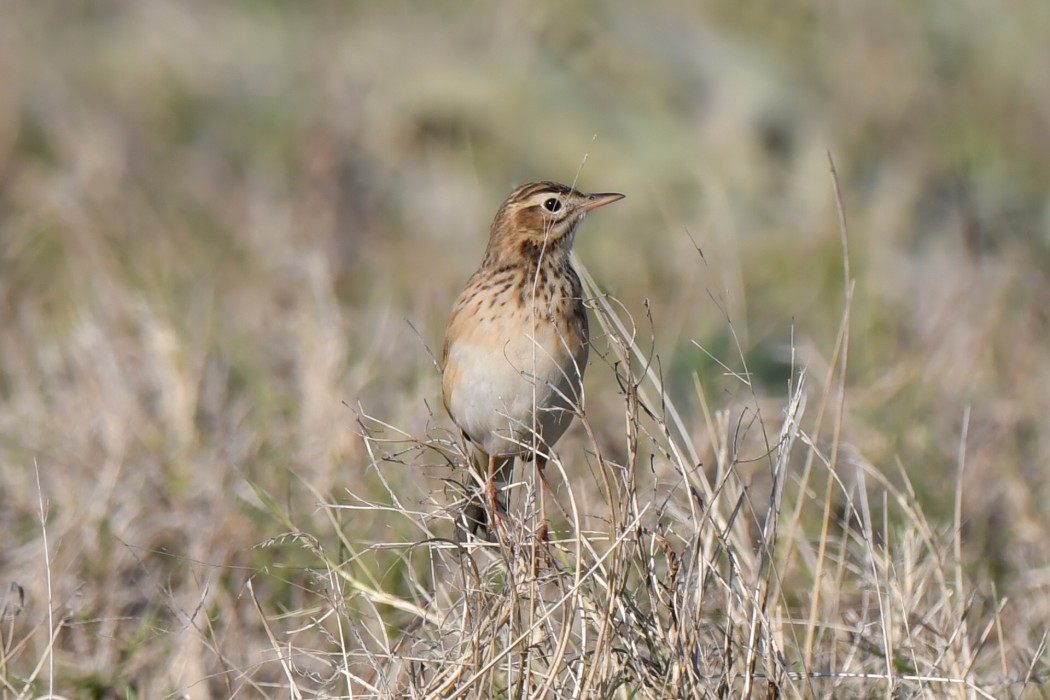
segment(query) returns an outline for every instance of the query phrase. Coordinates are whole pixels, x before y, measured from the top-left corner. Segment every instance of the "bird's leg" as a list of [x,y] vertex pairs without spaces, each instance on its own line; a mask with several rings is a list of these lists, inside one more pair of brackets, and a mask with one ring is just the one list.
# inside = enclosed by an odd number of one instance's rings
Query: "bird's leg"
[[484,489],[484,493],[488,507],[494,511],[498,508],[497,490],[494,482],[496,466],[495,457],[492,455],[488,455],[487,466],[487,474]]
[[539,497],[540,523],[536,538],[542,543],[546,544],[548,541],[548,523],[546,515],[545,502],[545,493],[548,488],[545,473],[547,458],[537,452],[534,456],[534,462],[540,484]]
[[546,477],[545,470],[547,457],[534,452],[534,462],[539,483],[539,526],[532,544],[532,572],[534,576],[538,575],[541,561],[545,562],[549,567],[551,564],[551,557],[549,548],[548,525],[545,502],[546,492],[549,487]]
[[496,482],[496,471],[503,467],[503,462],[498,460],[494,455],[488,455],[488,465],[487,476],[484,488],[484,495],[488,513],[490,535],[494,535],[504,542],[509,541],[504,530]]

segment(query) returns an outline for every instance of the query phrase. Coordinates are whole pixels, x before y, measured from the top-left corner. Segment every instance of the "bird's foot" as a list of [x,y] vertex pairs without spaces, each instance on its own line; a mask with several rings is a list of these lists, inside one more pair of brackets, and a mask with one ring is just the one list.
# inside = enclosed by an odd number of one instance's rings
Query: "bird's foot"
[[498,496],[498,490],[493,482],[489,480],[484,489],[484,495],[488,521],[488,530],[490,537],[493,541],[497,540],[506,545],[510,543],[510,540],[503,514],[503,509]]

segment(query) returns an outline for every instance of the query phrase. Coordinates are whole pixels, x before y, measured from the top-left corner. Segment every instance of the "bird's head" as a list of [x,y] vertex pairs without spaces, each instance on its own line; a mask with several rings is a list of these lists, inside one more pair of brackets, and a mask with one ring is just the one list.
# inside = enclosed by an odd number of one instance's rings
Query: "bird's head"
[[502,253],[533,259],[543,254],[567,254],[573,243],[577,227],[588,212],[621,199],[625,196],[617,193],[588,194],[558,183],[544,181],[524,185],[513,191],[500,207],[492,224],[489,247],[491,253],[495,247]]

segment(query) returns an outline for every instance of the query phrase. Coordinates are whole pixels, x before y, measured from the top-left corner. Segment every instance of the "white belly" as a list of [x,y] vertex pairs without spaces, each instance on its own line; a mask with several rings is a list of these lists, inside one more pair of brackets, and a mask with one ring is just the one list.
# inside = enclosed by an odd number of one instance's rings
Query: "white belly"
[[502,344],[489,342],[479,343],[476,335],[461,338],[449,346],[446,362],[446,399],[449,413],[468,437],[490,455],[518,455],[532,453],[534,444],[544,451],[560,438],[571,422],[580,401],[581,379],[587,356],[586,344],[572,355],[563,339],[557,337],[552,327],[547,327],[547,335],[540,334],[536,342],[528,336],[502,336]]

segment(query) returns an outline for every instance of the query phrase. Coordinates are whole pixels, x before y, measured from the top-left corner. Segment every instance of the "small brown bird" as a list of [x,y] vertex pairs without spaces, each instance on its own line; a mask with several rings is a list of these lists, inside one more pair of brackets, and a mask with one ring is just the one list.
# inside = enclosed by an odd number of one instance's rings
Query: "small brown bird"
[[508,483],[515,458],[536,459],[541,471],[551,448],[569,426],[581,401],[582,379],[588,357],[588,325],[579,278],[569,259],[577,228],[589,211],[621,199],[622,193],[587,194],[554,182],[538,182],[519,187],[505,200],[494,218],[484,259],[455,303],[447,328],[442,358],[444,403],[451,418],[480,452],[480,462],[487,467],[484,493],[486,507],[474,502],[464,512],[465,525],[472,533],[483,527],[491,532],[488,514],[498,527],[498,487]]

